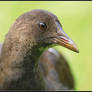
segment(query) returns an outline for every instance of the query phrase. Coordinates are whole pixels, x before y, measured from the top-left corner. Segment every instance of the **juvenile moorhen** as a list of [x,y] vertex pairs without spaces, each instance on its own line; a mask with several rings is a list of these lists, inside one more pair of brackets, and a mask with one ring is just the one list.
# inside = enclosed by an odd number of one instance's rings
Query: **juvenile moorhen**
[[41,54],[44,50],[44,48],[52,44],[59,44],[76,52],[78,52],[78,50],[75,44],[66,34],[62,29],[62,27],[57,17],[53,14],[47,11],[43,10],[32,10],[22,15],[18,18],[17,18],[15,22],[12,26],[7,34],[4,42],[2,48],[0,58],[0,89],[9,90],[15,89],[18,90],[45,90],[45,82],[42,80],[44,80],[40,71],[40,69],[37,61]]
[[39,62],[40,69],[44,79],[46,85],[45,86],[46,89],[49,90],[74,90],[75,87],[73,75],[72,75],[69,65],[67,61],[62,54],[53,48],[49,48],[48,50],[44,51],[40,57]]

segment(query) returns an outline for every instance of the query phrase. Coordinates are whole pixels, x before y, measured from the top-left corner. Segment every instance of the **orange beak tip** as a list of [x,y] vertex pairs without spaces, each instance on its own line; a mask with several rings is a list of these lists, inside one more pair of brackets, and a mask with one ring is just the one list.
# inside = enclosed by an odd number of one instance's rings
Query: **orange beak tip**
[[62,39],[56,39],[57,44],[58,44],[71,50],[75,52],[79,53],[79,49],[78,49],[76,44],[70,39],[66,39],[68,38],[64,39],[66,38]]

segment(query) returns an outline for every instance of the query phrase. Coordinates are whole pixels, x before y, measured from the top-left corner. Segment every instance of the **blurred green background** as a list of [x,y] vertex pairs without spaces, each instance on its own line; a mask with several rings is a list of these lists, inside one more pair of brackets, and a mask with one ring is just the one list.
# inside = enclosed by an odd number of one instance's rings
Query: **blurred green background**
[[63,47],[60,46],[54,47],[58,50],[65,55],[65,56],[69,62],[69,64],[73,73],[75,79],[76,85],[76,89],[74,90],[92,90],[92,58],[91,60],[92,54],[92,18],[92,2],[90,1],[20,1],[4,1],[0,2],[0,42],[3,42],[5,35],[8,31],[11,25],[16,19],[16,18],[25,12],[29,11],[33,9],[44,9],[49,11],[57,15],[63,26],[63,30],[74,40],[78,47],[80,51],[80,53],[78,54],[67,49]]

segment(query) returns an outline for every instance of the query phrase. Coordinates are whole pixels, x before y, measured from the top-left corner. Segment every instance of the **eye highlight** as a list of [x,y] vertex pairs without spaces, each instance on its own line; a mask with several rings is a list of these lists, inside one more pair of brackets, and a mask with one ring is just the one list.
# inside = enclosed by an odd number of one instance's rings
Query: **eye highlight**
[[47,29],[47,25],[45,23],[41,22],[39,25],[42,30],[46,30]]

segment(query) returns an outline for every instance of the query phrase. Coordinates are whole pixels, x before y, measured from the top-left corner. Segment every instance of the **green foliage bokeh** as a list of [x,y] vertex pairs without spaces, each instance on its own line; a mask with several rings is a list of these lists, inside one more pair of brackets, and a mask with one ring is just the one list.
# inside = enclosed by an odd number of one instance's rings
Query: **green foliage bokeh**
[[0,42],[3,42],[5,37],[5,35],[8,31],[9,29],[16,19],[18,17],[25,12],[29,11],[33,9],[44,9],[49,11],[55,14],[59,19],[63,26],[63,30],[69,35],[69,37],[73,39],[77,45],[80,51],[80,53],[78,54],[67,49],[63,47],[59,46],[56,47],[56,49],[63,53],[69,62],[69,64],[73,73],[75,79],[76,85],[76,90],[92,90],[92,62],[91,58],[92,54],[92,30],[92,2],[90,1],[87,2],[83,1],[3,1],[1,2],[0,3]]

